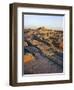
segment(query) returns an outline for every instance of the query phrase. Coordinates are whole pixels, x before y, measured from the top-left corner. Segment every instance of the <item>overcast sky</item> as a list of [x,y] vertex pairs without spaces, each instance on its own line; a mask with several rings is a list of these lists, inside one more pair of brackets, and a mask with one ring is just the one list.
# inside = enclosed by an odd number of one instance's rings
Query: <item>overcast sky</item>
[[24,15],[24,28],[31,28],[35,29],[33,28],[43,27],[43,26],[47,28],[58,29],[63,30],[64,24],[64,16],[58,16],[54,15],[56,16],[52,15],[47,16],[49,15]]

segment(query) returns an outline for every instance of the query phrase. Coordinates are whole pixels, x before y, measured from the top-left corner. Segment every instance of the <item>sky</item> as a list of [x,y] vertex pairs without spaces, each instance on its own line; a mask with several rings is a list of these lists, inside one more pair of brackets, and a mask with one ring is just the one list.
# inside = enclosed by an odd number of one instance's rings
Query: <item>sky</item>
[[25,28],[30,28],[34,29],[40,27],[44,27],[54,29],[58,29],[63,30],[64,24],[64,16],[60,16],[59,14],[59,16],[55,15],[28,15],[24,14],[24,28],[27,29]]

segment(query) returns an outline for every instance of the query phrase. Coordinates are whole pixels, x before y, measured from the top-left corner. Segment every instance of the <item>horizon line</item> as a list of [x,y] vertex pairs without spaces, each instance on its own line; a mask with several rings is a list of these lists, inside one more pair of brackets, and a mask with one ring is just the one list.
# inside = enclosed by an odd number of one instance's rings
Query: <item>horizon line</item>
[[54,30],[63,30],[63,28],[57,27],[49,27],[51,28],[43,26],[38,26],[40,27],[26,27],[23,29],[35,29],[42,28]]

